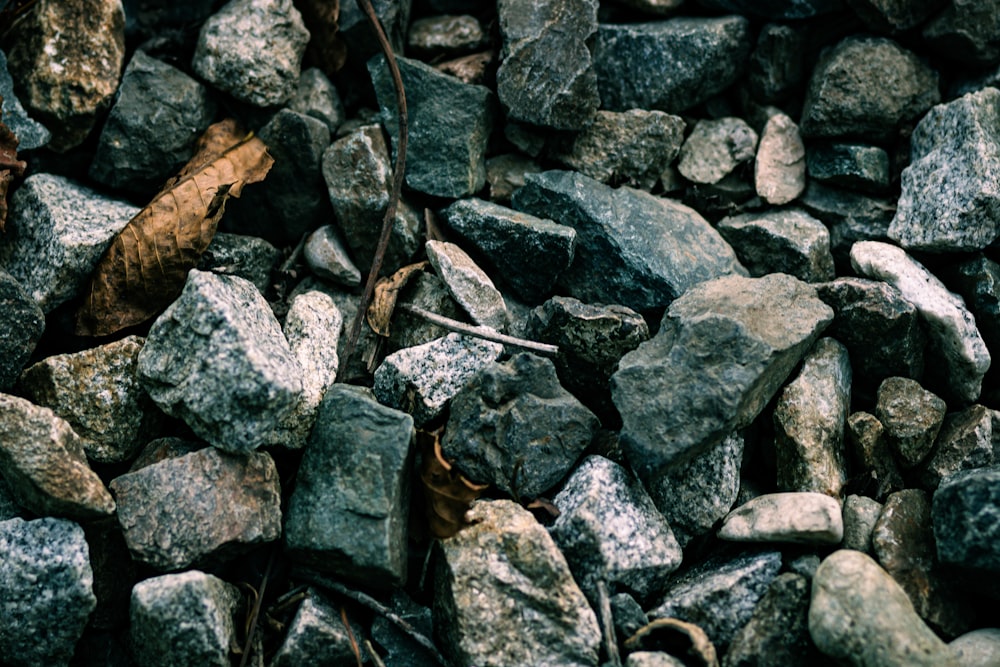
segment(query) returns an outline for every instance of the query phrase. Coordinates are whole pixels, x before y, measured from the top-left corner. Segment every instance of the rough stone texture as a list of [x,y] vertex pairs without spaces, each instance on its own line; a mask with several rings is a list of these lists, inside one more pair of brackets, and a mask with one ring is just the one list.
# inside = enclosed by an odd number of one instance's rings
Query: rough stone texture
[[[421,645],[382,616],[378,616],[371,622],[371,640],[385,651],[383,659],[387,665],[398,664],[404,667],[437,667],[440,663]],[[433,636],[433,622],[431,609],[416,603],[403,591],[395,590],[389,601],[390,609],[413,626],[417,631],[428,637]]]
[[753,158],[757,147],[758,135],[746,122],[739,118],[727,117],[714,120],[698,120],[680,150],[677,169],[684,177],[693,182],[704,184],[715,184],[733,171],[738,165]]
[[161,571],[179,570],[191,566],[215,564],[251,550],[257,545],[277,539],[281,533],[280,489],[277,469],[269,454],[258,452],[236,455],[208,447],[191,453],[167,459],[115,478],[110,485],[118,500],[118,516],[129,551],[135,559]]
[[304,258],[311,271],[320,277],[341,285],[352,287],[360,285],[361,277],[360,271],[354,264],[347,251],[340,231],[334,225],[323,225],[310,234],[306,241],[303,251]]
[[347,665],[355,660],[350,639],[335,605],[324,596],[314,589],[310,589],[298,609],[288,628],[285,638],[270,664],[274,667],[298,667],[309,664],[316,665]]
[[804,358],[799,374],[780,394],[774,411],[775,453],[777,460],[777,487],[785,491],[815,491],[839,498],[847,476],[844,442],[844,428],[850,404],[852,372],[846,348],[833,338],[823,338],[817,342]]
[[715,9],[736,13],[752,15],[772,20],[785,20],[806,19],[838,11],[843,9],[841,0],[699,0],[699,4]]
[[933,495],[932,517],[938,557],[941,562],[984,573],[992,578],[1000,569],[1000,521],[996,520],[1000,512],[1000,466],[994,466],[960,472],[944,480]]
[[598,110],[591,125],[549,150],[549,155],[566,166],[594,179],[615,186],[622,184],[644,190],[650,190],[677,155],[684,139],[685,124],[682,118],[659,111],[632,109],[624,112]]
[[647,482],[647,487],[656,506],[668,521],[680,545],[685,548],[693,539],[710,532],[717,522],[728,513],[737,500],[740,487],[740,470],[743,459],[745,440],[741,433],[732,433],[713,446],[688,461]]
[[904,468],[912,468],[925,459],[930,452],[943,422],[947,407],[944,401],[932,393],[923,389],[918,382],[906,378],[892,377],[885,380],[879,387],[876,408],[876,415],[885,430],[884,437]]
[[19,389],[23,395],[37,405],[49,408],[68,422],[78,436],[89,459],[101,463],[112,463],[130,460],[137,454],[140,448],[153,438],[162,422],[162,414],[142,388],[137,375],[137,358],[145,340],[139,337],[130,336],[124,339],[79,352],[50,356],[26,369],[20,380]]
[[667,653],[656,651],[635,651],[628,654],[625,663],[625,667],[684,667],[685,663],[679,659]]
[[703,102],[730,86],[741,73],[751,50],[749,20],[738,15],[716,18],[680,18],[636,24],[603,24],[599,26],[593,48],[593,57],[602,109],[624,111],[635,108],[677,113]]
[[375,372],[373,389],[378,400],[385,405],[412,414],[416,427],[421,427],[442,414],[450,401],[465,385],[472,376],[495,361],[504,350],[501,344],[452,333],[447,336],[418,346],[405,348],[387,356]]
[[10,200],[10,213],[0,245],[0,266],[17,279],[45,313],[76,296],[87,280],[110,241],[140,209],[125,202],[111,199],[61,176],[39,173],[25,179]]
[[998,462],[994,442],[994,421],[997,417],[997,412],[976,404],[960,412],[947,415],[938,434],[932,454],[920,469],[920,482],[928,489],[932,491],[946,478],[960,471],[989,466]]
[[887,191],[890,181],[889,156],[885,149],[876,146],[845,143],[811,146],[807,152],[806,163],[809,177],[828,185],[877,194]]
[[839,544],[843,538],[844,528],[840,503],[826,494],[811,492],[789,492],[760,495],[754,498],[735,509],[726,516],[717,534],[720,539],[743,542],[772,542],[810,544]]
[[947,4],[946,0],[911,0],[907,2],[898,2],[894,0],[845,0],[851,9],[860,17],[871,30],[879,32],[904,31],[913,28],[922,23],[940,9],[943,5]]
[[17,503],[39,516],[53,515],[76,519],[92,519],[109,515],[115,512],[115,503],[100,479],[90,468],[85,457],[83,444],[70,425],[47,408],[39,407],[21,398],[0,393],[0,472],[9,486],[9,491]]
[[226,451],[247,452],[270,442],[269,436],[293,410],[303,394],[301,371],[267,303],[254,286],[244,279],[192,270],[181,295],[154,323],[139,357],[138,370],[141,382],[158,406],[168,414],[183,419],[201,438]]
[[291,0],[232,0],[205,21],[201,29],[191,66],[197,74],[217,88],[244,102],[261,107],[276,106],[288,101],[295,92],[301,71],[301,60],[310,35]]
[[332,135],[346,119],[346,113],[339,94],[336,88],[319,68],[312,67],[302,71],[298,80],[295,92],[286,106],[291,110],[318,119],[325,124]]
[[928,628],[918,616],[903,589],[869,556],[855,550],[839,550],[827,557],[818,568],[813,579],[812,596],[809,611],[809,632],[814,643],[823,653],[858,667],[891,667],[899,665],[935,667],[958,667],[957,655]]
[[411,22],[407,36],[407,52],[424,60],[431,60],[437,56],[452,56],[473,51],[484,43],[485,37],[482,27],[473,15],[463,14],[425,17]]
[[743,270],[731,248],[713,228],[694,210],[676,202],[626,187],[613,189],[575,172],[550,171],[526,177],[527,184],[514,194],[513,207],[539,217],[554,219],[577,230],[577,243],[573,263],[560,277],[559,283],[568,295],[589,303],[614,303],[640,311],[667,305],[696,283]]
[[409,415],[379,404],[359,389],[337,383],[326,392],[297,475],[296,487],[289,502],[284,533],[285,545],[290,558],[314,568],[366,586],[385,588],[401,585],[406,579],[406,534],[409,508],[413,421]]
[[887,38],[855,36],[844,39],[824,54],[813,71],[804,103],[800,128],[806,137],[835,137],[848,136],[883,142],[892,138],[900,124],[917,117],[940,100],[937,74],[913,54]]
[[473,524],[453,537],[438,542],[439,556],[435,575],[434,626],[441,646],[457,664],[496,667],[511,665],[536,665],[597,666],[600,634],[595,615],[571,575],[565,559],[548,533],[530,514],[510,500],[476,502],[470,513]]
[[488,276],[476,264],[461,247],[452,243],[428,239],[424,245],[428,260],[455,300],[468,314],[474,323],[503,331],[506,327],[508,318],[506,305],[502,296]]
[[153,667],[184,666],[229,667],[230,647],[240,641],[235,617],[242,596],[236,587],[216,577],[196,570],[186,572],[155,577],[137,583],[132,590],[130,613],[130,638],[136,660],[141,664]]
[[930,110],[914,129],[910,144],[911,161],[901,175],[901,193],[896,214],[889,228],[889,237],[906,249],[936,252],[980,251],[1000,236],[1000,137],[1000,89],[986,88]]
[[49,141],[52,135],[46,127],[29,117],[14,90],[14,83],[8,68],[6,55],[0,50],[0,97],[2,97],[2,121],[13,133],[19,139],[18,150],[25,151],[45,146]]
[[642,600],[661,590],[670,573],[680,565],[683,555],[668,523],[658,511],[642,486],[625,468],[603,457],[590,456],[580,464],[553,501],[560,513],[549,532],[568,562],[575,579],[590,600],[599,601],[598,587],[601,580],[608,585],[612,594],[623,588]]
[[722,440],[726,435],[749,424],[758,415],[832,319],[833,312],[815,297],[814,289],[789,275],[774,274],[756,279],[735,276],[720,278],[691,288],[668,309],[657,335],[620,359],[619,369],[612,377],[612,396],[623,418],[622,443],[633,468],[647,481]]
[[216,106],[206,87],[179,70],[138,50],[124,71],[114,104],[104,124],[89,173],[93,179],[112,188],[128,190],[150,197],[192,157],[196,140],[211,123],[215,116]]
[[98,114],[107,107],[118,86],[125,54],[124,15],[121,0],[40,0],[12,35],[12,42],[7,51],[8,69],[14,80],[21,101],[36,119],[46,125],[53,132],[47,147],[61,153],[82,143],[93,127]]
[[0,392],[8,390],[14,384],[25,365],[29,360],[45,328],[45,317],[39,306],[18,280],[0,268]]
[[825,225],[802,210],[796,209],[784,209],[737,215],[723,219],[715,226],[722,236],[733,248],[740,261],[747,269],[751,276],[758,277],[771,273],[787,273],[807,282],[817,282],[834,279],[834,261],[830,249],[830,234]]
[[496,4],[502,41],[501,64],[496,74],[498,96],[508,118],[534,125],[566,130],[582,129],[590,122],[601,102],[589,45],[598,28],[597,19],[598,2],[594,0],[501,0]]
[[975,401],[980,394],[982,378],[990,366],[990,355],[976,327],[975,320],[959,297],[948,291],[938,279],[899,248],[880,242],[858,242],[851,248],[851,262],[856,271],[866,277],[883,280],[899,289],[902,297],[916,307],[936,353],[944,363],[934,370],[942,376],[940,380],[947,391],[946,400],[955,399],[964,403]]
[[[410,188],[433,196],[455,198],[471,195],[481,189],[486,181],[485,154],[493,123],[495,96],[488,88],[464,83],[417,60],[397,58],[406,95],[409,129],[405,181]],[[375,56],[368,65],[381,110],[381,119],[395,147],[399,134],[395,94],[390,73],[383,56]]]
[[[401,292],[397,304],[407,304],[430,311],[461,321],[467,320],[467,315],[454,300],[439,277],[433,273],[425,272],[417,275]],[[390,342],[394,348],[400,349],[420,345],[448,335],[449,331],[420,317],[404,312],[398,312],[393,318],[393,323],[390,330]],[[356,308],[353,302],[357,300],[352,296],[351,308]]]
[[237,276],[251,282],[263,296],[269,294],[273,284],[272,277],[283,257],[282,252],[260,237],[222,232],[217,232],[208,247],[198,260],[197,268],[202,271],[209,271],[219,274]]
[[864,474],[869,476],[871,482],[875,484],[874,496],[880,500],[890,492],[904,488],[902,475],[890,450],[884,434],[884,427],[874,415],[861,411],[852,414],[847,420],[847,430],[855,459]]
[[841,548],[852,549],[873,555],[872,534],[883,508],[882,504],[871,498],[857,495],[848,495],[844,502],[843,511],[844,536]]
[[806,38],[800,31],[791,26],[778,23],[768,23],[763,26],[758,35],[756,44],[751,54],[747,73],[749,89],[754,99],[760,103],[769,104],[783,100],[804,78],[803,54]]
[[923,30],[923,36],[930,46],[948,58],[977,65],[989,64],[994,65],[1000,60],[1000,40],[998,36],[1000,17],[996,3],[973,0],[954,0],[946,5],[944,10],[928,23]]
[[534,498],[551,488],[564,477],[594,437],[599,424],[598,419],[560,385],[552,361],[526,353],[520,353],[503,363],[497,362],[478,372],[452,400],[449,420],[442,443],[443,454],[475,482],[492,484],[515,497]]
[[829,187],[811,180],[798,202],[805,210],[828,226],[831,239],[831,249],[838,264],[845,267],[850,265],[849,252],[857,241],[873,240],[880,241],[887,239],[887,230],[895,213],[896,199],[873,197],[855,192]]
[[83,529],[73,522],[61,519],[43,518],[31,521],[14,518],[0,523],[0,553],[5,554],[0,562],[0,661],[11,667],[62,666],[68,665],[89,618],[97,603],[92,589],[93,576]]
[[806,152],[798,127],[790,117],[783,113],[778,113],[771,116],[762,130],[756,156],[754,177],[756,192],[768,203],[774,205],[786,204],[794,200],[804,191],[806,183]]
[[649,619],[674,618],[697,625],[703,629],[720,654],[724,654],[735,635],[750,619],[754,609],[781,567],[781,553],[775,551],[742,554],[726,560],[714,559],[694,568],[671,581],[666,590],[663,602],[648,612]]
[[0,475],[0,521],[4,521],[14,518],[27,518],[25,512],[12,495],[8,483]]
[[961,667],[992,667],[1000,661],[1000,628],[982,628],[964,634],[951,642],[949,646],[959,653]]
[[974,316],[979,331],[989,350],[1000,350],[1000,277],[1000,265],[982,254],[975,255],[950,263],[942,272],[942,277],[948,281],[948,286],[956,291],[964,300],[967,306]]

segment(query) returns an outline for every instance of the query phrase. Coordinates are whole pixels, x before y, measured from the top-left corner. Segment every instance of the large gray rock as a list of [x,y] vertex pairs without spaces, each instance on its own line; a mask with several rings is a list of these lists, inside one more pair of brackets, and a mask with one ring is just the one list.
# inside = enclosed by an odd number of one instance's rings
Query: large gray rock
[[983,628],[966,633],[951,642],[950,647],[959,652],[961,667],[992,667],[1000,661],[1000,628]]
[[987,88],[931,109],[914,129],[910,144],[911,162],[901,175],[902,190],[896,214],[889,228],[889,237],[906,249],[936,252],[958,252],[980,250],[991,244],[1000,234],[1000,95],[1000,89]]
[[843,537],[844,529],[840,502],[826,494],[813,492],[788,492],[767,494],[755,497],[735,509],[726,516],[718,531],[719,539],[742,542],[770,542],[812,544],[839,544]]
[[719,119],[698,121],[681,147],[677,169],[684,177],[693,182],[703,184],[716,184],[741,164],[753,158],[757,147],[758,135],[746,122],[739,118],[725,117]]
[[241,278],[192,270],[180,296],[154,323],[139,357],[138,371],[143,385],[160,408],[170,415],[183,419],[198,435],[217,447],[230,451],[246,452],[271,442],[270,435],[293,410],[303,394],[301,370],[296,362],[268,304],[252,284]]
[[1000,462],[1000,450],[995,451],[994,438],[995,421],[999,417],[997,412],[978,404],[974,404],[962,411],[947,415],[938,434],[932,454],[920,469],[920,482],[929,490],[935,490],[943,480],[960,471],[989,466]]
[[803,57],[806,38],[803,32],[790,25],[779,23],[767,23],[761,28],[749,62],[747,75],[749,91],[756,101],[763,104],[772,104],[787,98],[793,89],[800,84],[806,72]]
[[550,171],[526,177],[527,184],[515,193],[512,200],[514,208],[540,217],[552,219],[577,229],[577,244],[573,262],[558,280],[568,294],[585,302],[619,304],[640,311],[667,305],[695,284],[732,273],[742,273],[743,269],[729,245],[696,211],[676,202],[626,187],[613,189],[575,172]]
[[884,438],[903,468],[913,468],[928,456],[933,446],[944,419],[947,407],[944,401],[931,392],[927,391],[917,382],[908,378],[890,377],[883,381],[877,392],[876,416],[885,430]]
[[327,390],[297,476],[296,487],[289,501],[284,534],[285,546],[290,558],[314,568],[368,586],[384,588],[402,584],[406,577],[406,541],[412,456],[413,420],[409,415],[380,404],[357,388],[339,384]]
[[602,108],[614,111],[626,111],[634,108],[677,113],[703,102],[731,85],[741,73],[751,49],[749,20],[738,15],[716,18],[677,18],[665,21],[631,24],[604,24],[599,27],[593,49],[593,57]]
[[581,129],[587,126],[601,103],[590,51],[591,38],[597,30],[598,0],[501,0],[496,4],[502,41],[501,63],[496,75],[498,96],[508,119],[563,130]]
[[933,525],[938,557],[941,562],[979,572],[992,577],[1000,570],[1000,523],[996,520],[1000,512],[1000,466],[993,466],[960,472],[944,480],[933,495],[932,508]]
[[0,391],[7,391],[15,382],[30,357],[41,337],[45,327],[45,316],[39,306],[18,280],[0,268]]
[[46,127],[29,117],[14,90],[14,82],[8,70],[6,55],[0,50],[0,97],[2,97],[2,121],[18,139],[18,150],[25,151],[41,147],[47,144],[51,137],[51,133]]
[[434,624],[442,646],[456,664],[483,667],[503,667],[511,665],[534,665],[597,666],[600,634],[595,615],[571,575],[565,559],[548,533],[531,514],[511,501],[479,501],[470,512],[471,525],[451,538],[438,542],[439,556],[435,577]]
[[646,482],[719,442],[730,433],[749,424],[759,414],[831,320],[834,313],[817,298],[813,288],[784,273],[754,279],[735,276],[720,278],[691,288],[668,309],[657,335],[622,358],[612,381],[613,398],[623,418],[622,443],[632,466]]
[[830,232],[824,224],[800,209],[783,209],[754,213],[747,213],[725,218],[715,226],[732,247],[740,261],[755,278],[771,273],[787,273],[807,282],[818,282],[834,278],[834,261],[830,249]]
[[89,618],[97,603],[93,590],[93,574],[83,529],[73,522],[61,519],[45,518],[30,521],[14,518],[0,523],[0,576],[0,661],[12,667],[65,666],[69,664]]

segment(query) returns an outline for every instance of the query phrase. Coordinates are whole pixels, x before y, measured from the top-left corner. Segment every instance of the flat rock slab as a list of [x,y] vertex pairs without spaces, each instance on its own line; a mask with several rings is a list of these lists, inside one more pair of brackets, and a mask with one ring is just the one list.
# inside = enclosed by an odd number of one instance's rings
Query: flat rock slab
[[572,227],[577,231],[576,257],[558,281],[569,295],[589,303],[614,303],[640,311],[667,305],[693,285],[720,276],[744,271],[731,248],[699,213],[679,203],[626,187],[614,189],[575,172],[550,171],[526,176],[526,185],[514,193],[513,208]]
[[997,517],[1000,513],[1000,466],[986,467],[957,473],[943,481],[934,494],[932,502],[932,517],[938,557],[942,563],[959,566],[970,570],[983,572],[993,576],[1000,570],[1000,531]]
[[844,528],[840,503],[829,495],[813,492],[785,492],[758,496],[730,512],[724,519],[718,533],[719,539],[747,542],[781,542],[805,544],[839,544],[843,538]]
[[507,321],[507,309],[503,297],[490,278],[461,247],[452,243],[428,239],[425,244],[428,261],[442,280],[455,301],[469,314],[474,323],[501,331],[506,329]]
[[758,415],[832,319],[834,313],[815,296],[815,289],[786,274],[774,274],[756,279],[733,276],[713,280],[690,289],[668,309],[657,335],[620,359],[619,369],[612,377],[612,396],[623,418],[622,444],[634,469],[647,481],[714,445],[736,429],[747,425]]
[[115,478],[110,485],[118,500],[118,518],[129,550],[134,558],[160,571],[178,570],[193,565],[214,564],[253,549],[257,545],[277,539],[281,533],[280,488],[277,469],[269,454],[257,452],[239,456],[208,447],[189,454],[167,459]]
[[794,208],[742,214],[725,218],[715,226],[733,249],[741,262],[752,276],[759,277],[772,273],[787,273],[807,282],[818,282],[834,279],[834,259],[830,249],[830,232],[822,222],[800,209]]

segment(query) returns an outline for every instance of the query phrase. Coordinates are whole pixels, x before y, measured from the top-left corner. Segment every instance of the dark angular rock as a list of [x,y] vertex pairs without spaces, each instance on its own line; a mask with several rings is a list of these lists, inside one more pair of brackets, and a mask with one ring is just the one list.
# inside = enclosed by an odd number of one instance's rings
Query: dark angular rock
[[645,482],[715,444],[731,432],[747,425],[758,415],[832,319],[833,312],[815,296],[815,289],[783,273],[755,279],[734,276],[713,280],[690,289],[669,307],[657,335],[623,357],[612,380],[612,396],[623,418],[622,443],[632,466]]
[[18,139],[18,149],[22,151],[30,150],[44,146],[50,141],[51,134],[46,127],[29,117],[14,90],[14,82],[8,70],[6,54],[0,50],[0,97],[2,97],[2,121]]
[[888,153],[880,147],[860,144],[834,143],[809,147],[807,154],[807,169],[810,178],[832,186],[871,193],[883,193],[888,189],[890,176]]
[[943,11],[928,23],[923,31],[923,36],[930,47],[947,58],[974,65],[995,64],[1000,60],[1000,40],[998,30],[1000,26],[1000,7],[994,2],[982,2],[975,0],[953,0],[946,5]]
[[[397,303],[410,305],[443,315],[463,322],[468,320],[468,316],[451,296],[442,280],[434,273],[420,273],[402,292]],[[394,323],[390,333],[390,342],[394,348],[401,349],[424,344],[448,335],[449,331],[413,314],[402,312],[394,317]]]
[[843,0],[698,0],[699,4],[713,9],[742,14],[747,14],[773,20],[786,20],[805,19],[820,16],[843,10]]
[[440,56],[452,56],[464,54],[475,50],[484,44],[486,36],[478,20],[472,15],[454,15],[431,16],[415,20],[410,24],[407,37],[407,52],[420,59],[428,61]]
[[237,276],[254,284],[262,295],[268,295],[273,285],[272,276],[282,257],[282,252],[260,237],[222,232],[218,232],[198,261],[197,269],[201,271],[210,271],[217,274]]
[[960,295],[974,316],[978,330],[991,353],[995,351],[1000,355],[1000,265],[982,254],[977,254],[970,257],[950,262],[942,270],[941,276],[947,281],[948,286]]
[[908,2],[900,3],[893,0],[846,0],[848,5],[864,22],[872,30],[882,32],[906,31],[919,25],[948,3],[947,0],[912,0]]
[[[411,636],[404,633],[395,625],[382,616],[378,616],[373,620],[371,628],[372,640],[387,653],[382,657],[387,665],[397,665],[401,667],[437,667],[439,663],[423,645],[417,643]],[[404,592],[397,589],[393,593],[389,603],[390,609],[410,624],[419,632],[430,638],[433,634],[432,609],[416,603]]]
[[993,466],[960,472],[944,480],[933,495],[932,518],[938,558],[943,563],[980,571],[993,577],[1000,569],[1000,521],[996,520],[1000,512],[1000,466]]
[[682,18],[638,24],[604,24],[599,26],[593,49],[593,57],[602,109],[624,111],[635,108],[678,113],[705,101],[734,83],[742,71],[751,49],[749,21],[739,15],[716,18]]
[[733,248],[740,261],[755,278],[771,273],[787,273],[807,282],[818,282],[834,278],[834,263],[830,248],[830,235],[825,225],[802,210],[796,209],[785,209],[738,215],[721,220],[716,227],[723,237]]
[[586,302],[619,304],[640,311],[667,305],[694,284],[743,270],[728,244],[697,212],[679,203],[625,187],[613,189],[574,172],[551,171],[526,177],[527,185],[515,193],[512,204],[516,209],[574,227],[578,233],[574,260],[558,281],[569,295]]
[[923,389],[918,382],[907,378],[893,377],[887,379],[879,386],[876,409],[876,415],[885,429],[885,439],[904,468],[912,468],[925,459],[933,446],[944,419],[946,408],[946,403],[933,393]]
[[354,660],[351,639],[334,603],[314,589],[309,589],[288,628],[285,638],[273,659],[272,667],[296,667],[309,664],[318,665],[345,665]]
[[45,328],[45,316],[35,301],[19,282],[8,273],[0,268],[0,393],[11,388],[33,352]]
[[920,470],[920,482],[928,489],[932,491],[938,487],[943,480],[960,471],[989,466],[999,462],[994,442],[994,422],[997,418],[997,413],[981,405],[975,404],[960,412],[947,415],[939,432],[931,455]]
[[855,242],[870,240],[882,241],[887,239],[887,233],[895,211],[895,200],[872,197],[852,191],[829,187],[811,180],[798,202],[806,211],[821,221],[829,228],[831,249],[838,266],[850,266],[849,253]]
[[783,113],[774,113],[767,121],[762,130],[756,156],[754,175],[755,190],[762,199],[772,205],[786,204],[794,200],[805,190],[806,176],[805,148],[798,128],[790,117]]
[[747,75],[750,91],[756,101],[765,104],[770,104],[783,100],[803,80],[805,73],[803,58],[805,47],[805,36],[792,26],[774,23],[768,23],[762,27],[750,58]]
[[758,142],[758,134],[741,118],[725,117],[714,120],[699,120],[681,147],[677,169],[685,178],[696,183],[707,184],[717,183],[732,172],[740,164],[753,158]]
[[891,452],[884,434],[884,427],[874,415],[859,411],[852,414],[847,421],[847,432],[855,460],[862,470],[862,474],[868,477],[876,486],[873,492],[876,499],[882,499],[890,492],[903,489],[905,485],[901,473]]
[[[409,139],[405,172],[407,185],[414,190],[435,196],[457,198],[474,194],[485,185],[485,154],[493,122],[495,101],[493,93],[485,87],[464,83],[421,62],[404,58],[397,58],[404,86],[408,111]],[[382,121],[395,147],[399,134],[395,95],[389,70],[383,56],[376,56],[368,64],[382,115]]]
[[295,92],[288,103],[288,109],[322,121],[327,127],[331,135],[336,132],[346,119],[346,113],[339,94],[336,88],[319,68],[312,67],[303,71],[299,78]]

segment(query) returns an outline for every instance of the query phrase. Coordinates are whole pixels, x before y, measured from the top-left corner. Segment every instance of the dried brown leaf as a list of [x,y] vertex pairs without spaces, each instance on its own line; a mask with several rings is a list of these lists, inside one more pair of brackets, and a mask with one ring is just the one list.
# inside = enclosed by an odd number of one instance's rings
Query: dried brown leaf
[[491,50],[464,56],[441,63],[435,66],[439,71],[455,77],[468,84],[483,84],[487,68],[496,58],[496,52]]
[[466,518],[466,514],[471,505],[488,486],[473,483],[455,469],[444,457],[441,451],[439,430],[433,432],[417,431],[423,446],[423,458],[420,476],[424,490],[425,506],[431,534],[439,538],[450,537],[469,524]]
[[239,197],[244,185],[262,181],[274,163],[261,139],[243,133],[233,120],[213,124],[200,139],[197,152],[181,172],[115,237],[98,264],[77,314],[76,331],[78,335],[107,335],[149,319],[176,298],[182,288],[188,272],[194,266],[213,238],[227,199],[231,196]]
[[685,664],[698,665],[704,667],[719,667],[719,663],[714,645],[700,626],[674,618],[659,618],[636,631],[634,635],[625,641],[624,646],[627,651],[661,651],[683,659]]
[[[4,231],[8,211],[7,198],[7,192],[10,184],[14,178],[23,176],[27,165],[24,161],[17,159],[17,148],[19,141],[13,133],[4,123],[0,122],[0,232]],[[3,99],[0,95],[0,104]]]
[[402,267],[391,276],[382,278],[375,284],[373,299],[366,313],[366,318],[372,330],[380,336],[389,337],[389,326],[399,294],[413,276],[429,267],[429,263],[425,261]]
[[347,47],[339,32],[339,18],[340,4],[339,0],[295,0],[295,5],[299,10],[311,36],[307,50],[309,59],[329,77],[340,70],[347,60]]

